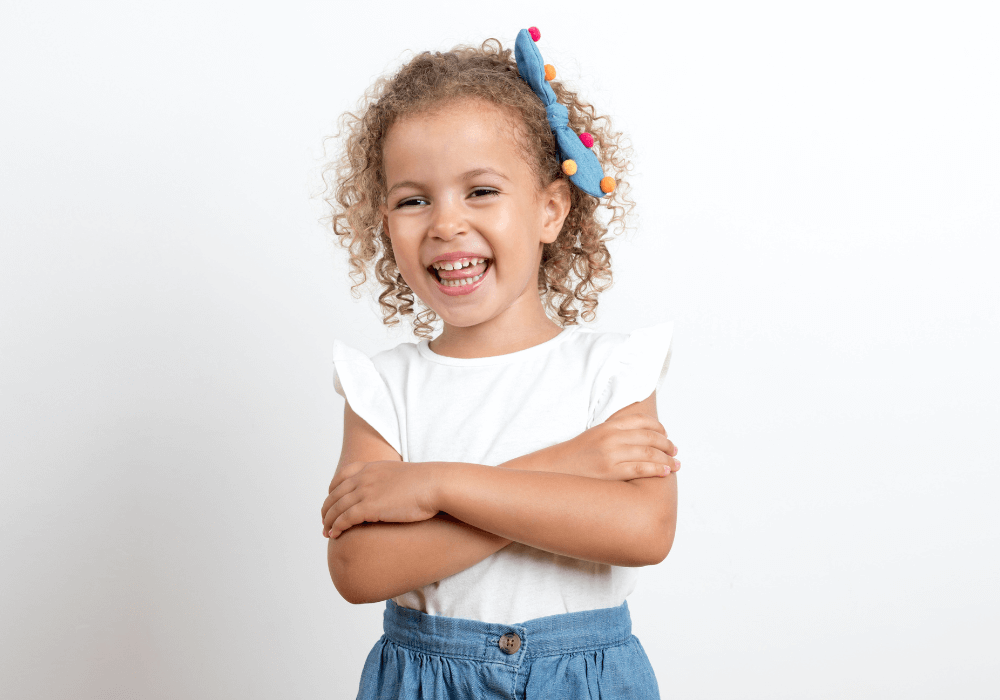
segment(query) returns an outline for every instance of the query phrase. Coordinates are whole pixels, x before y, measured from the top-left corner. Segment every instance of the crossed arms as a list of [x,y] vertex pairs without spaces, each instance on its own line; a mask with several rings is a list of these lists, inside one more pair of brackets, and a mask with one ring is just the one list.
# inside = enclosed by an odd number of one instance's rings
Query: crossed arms
[[[384,439],[346,404],[343,450],[323,513],[341,508],[332,501],[345,489],[345,481],[360,470],[384,468],[421,470],[418,477],[432,484],[434,516],[412,522],[363,522],[348,526],[328,543],[328,566],[335,587],[349,603],[367,603],[385,600],[467,569],[513,541],[568,556],[622,566],[652,565],[664,560],[672,545],[675,531],[677,488],[673,472],[655,477],[653,469],[673,465],[676,451],[656,419],[655,393],[643,401],[634,403],[612,416],[603,429],[503,463],[499,467],[453,462],[406,463]],[[663,436],[641,427],[656,425]],[[623,446],[623,439],[645,444]]]

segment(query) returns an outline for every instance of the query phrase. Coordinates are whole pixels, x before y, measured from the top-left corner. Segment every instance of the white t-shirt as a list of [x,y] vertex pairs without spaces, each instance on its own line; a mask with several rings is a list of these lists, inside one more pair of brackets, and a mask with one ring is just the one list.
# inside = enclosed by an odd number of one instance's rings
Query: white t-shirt
[[[605,420],[621,408],[643,400],[660,387],[669,366],[672,324],[666,322],[634,330],[631,334],[597,331],[581,326],[568,326],[553,339],[515,353],[483,358],[451,358],[433,353],[427,340],[401,343],[370,358],[340,341],[334,341],[334,383],[336,391],[409,462],[442,461],[495,465],[570,439]],[[513,542],[468,569],[394,598],[395,603],[431,614],[511,625],[538,617],[617,606],[635,589],[639,569],[585,561]]]

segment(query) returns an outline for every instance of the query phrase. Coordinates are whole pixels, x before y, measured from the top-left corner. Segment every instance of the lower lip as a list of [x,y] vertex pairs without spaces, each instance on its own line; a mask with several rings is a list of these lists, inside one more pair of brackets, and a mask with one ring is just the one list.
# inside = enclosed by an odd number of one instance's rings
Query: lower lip
[[470,294],[481,286],[491,272],[493,267],[493,262],[490,261],[486,269],[478,281],[474,283],[460,286],[448,286],[444,285],[438,280],[436,275],[431,274],[439,290],[446,295],[453,296],[458,296]]

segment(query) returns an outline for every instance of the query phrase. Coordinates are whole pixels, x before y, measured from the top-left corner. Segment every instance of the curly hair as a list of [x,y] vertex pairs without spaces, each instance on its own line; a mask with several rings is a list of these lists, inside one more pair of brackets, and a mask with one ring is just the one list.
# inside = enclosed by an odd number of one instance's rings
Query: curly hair
[[[380,77],[361,98],[356,112],[345,112],[338,120],[339,132],[331,138],[342,139],[340,156],[323,169],[324,198],[333,212],[322,220],[331,225],[338,243],[350,253],[351,294],[360,299],[356,289],[367,281],[367,268],[371,267],[382,289],[378,299],[386,326],[399,324],[398,316],[413,315],[414,334],[429,339],[437,314],[417,299],[398,270],[389,236],[383,229],[381,207],[387,198],[382,146],[392,126],[403,117],[430,112],[451,100],[478,99],[494,104],[511,115],[520,127],[519,144],[543,188],[564,175],[544,104],[520,76],[511,49],[504,49],[498,39],[488,39],[479,47],[461,45],[447,52],[424,52],[415,56],[393,75]],[[594,151],[607,174],[616,177],[617,189],[600,200],[571,185],[571,209],[555,242],[544,245],[538,275],[538,289],[547,316],[563,327],[594,319],[599,294],[612,286],[611,256],[606,244],[611,224],[623,231],[635,203],[629,198],[630,187],[621,177],[631,171],[631,149],[620,132],[613,131],[610,121],[563,84],[552,79],[549,84],[569,113],[569,127],[577,133],[588,132],[594,137]],[[600,209],[611,212],[603,222]],[[415,302],[421,310],[414,315]]]

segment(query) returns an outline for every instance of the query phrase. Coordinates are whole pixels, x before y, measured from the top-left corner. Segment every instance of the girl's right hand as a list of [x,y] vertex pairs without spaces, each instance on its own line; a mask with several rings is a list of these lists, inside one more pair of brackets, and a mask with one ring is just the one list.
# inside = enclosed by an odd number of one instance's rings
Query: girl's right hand
[[666,430],[658,420],[650,415],[634,413],[627,415],[613,415],[606,421],[565,442],[547,448],[551,453],[552,461],[547,470],[599,479],[625,481],[638,478],[664,476],[680,469],[680,463],[675,457],[679,449],[667,438]]

